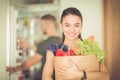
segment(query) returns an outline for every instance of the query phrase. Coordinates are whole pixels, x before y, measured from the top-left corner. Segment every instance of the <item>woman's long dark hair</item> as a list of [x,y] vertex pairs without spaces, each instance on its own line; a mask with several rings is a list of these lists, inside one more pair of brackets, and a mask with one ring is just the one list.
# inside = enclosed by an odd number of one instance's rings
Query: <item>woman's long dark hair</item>
[[[70,14],[74,15],[79,16],[83,24],[83,18],[81,12],[76,8],[71,7],[66,9],[65,9],[62,14],[61,17],[61,24],[62,22],[63,17],[64,17]],[[65,36],[63,32],[62,34],[62,44],[64,42],[65,38]],[[82,40],[81,34],[79,34],[78,38]]]

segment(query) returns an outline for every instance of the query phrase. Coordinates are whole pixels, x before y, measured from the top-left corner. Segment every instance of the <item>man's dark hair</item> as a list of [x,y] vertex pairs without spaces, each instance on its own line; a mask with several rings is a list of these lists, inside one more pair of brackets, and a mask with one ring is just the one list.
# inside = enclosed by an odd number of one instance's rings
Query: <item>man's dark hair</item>
[[56,22],[56,18],[50,14],[47,14],[43,16],[42,15],[41,19],[48,20],[50,20]]

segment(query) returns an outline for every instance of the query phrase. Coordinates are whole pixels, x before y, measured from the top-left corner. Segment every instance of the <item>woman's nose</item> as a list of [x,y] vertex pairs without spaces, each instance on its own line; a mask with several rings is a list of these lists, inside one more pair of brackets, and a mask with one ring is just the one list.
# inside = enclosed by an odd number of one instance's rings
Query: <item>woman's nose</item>
[[73,33],[75,31],[74,27],[71,27],[70,29]]

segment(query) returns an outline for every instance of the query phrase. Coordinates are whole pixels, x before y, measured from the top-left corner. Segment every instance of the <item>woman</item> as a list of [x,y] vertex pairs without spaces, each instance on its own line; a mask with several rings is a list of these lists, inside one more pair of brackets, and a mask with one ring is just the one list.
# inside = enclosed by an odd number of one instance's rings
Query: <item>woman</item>
[[[75,43],[79,40],[77,39],[81,39],[82,40],[81,36],[81,32],[83,21],[82,16],[79,10],[75,8],[72,7],[65,9],[62,14],[61,19],[61,26],[63,33],[63,39],[62,44],[67,45],[69,49],[71,49],[75,51],[76,49],[77,51],[77,43]],[[72,67],[67,68],[69,67],[58,66],[56,70],[57,70],[58,74],[64,78],[69,80],[70,79],[76,79],[81,80],[85,79],[90,80],[106,80],[106,79],[108,80],[109,76],[106,68],[103,61],[100,63],[100,67],[99,71],[92,71],[90,72],[86,71],[82,71],[77,68],[76,64],[74,64],[71,60],[70,62],[72,66]],[[52,76],[54,72],[54,61],[55,51],[57,47],[54,44],[50,50],[50,48],[47,50],[46,61],[44,68],[43,75],[43,80],[52,80]],[[105,79],[101,79],[101,77],[105,77]]]

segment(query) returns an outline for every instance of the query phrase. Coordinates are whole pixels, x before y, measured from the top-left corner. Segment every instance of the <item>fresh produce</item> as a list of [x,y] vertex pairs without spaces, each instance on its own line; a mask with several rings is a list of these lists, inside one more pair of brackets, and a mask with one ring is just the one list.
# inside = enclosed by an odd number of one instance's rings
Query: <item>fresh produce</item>
[[101,50],[97,41],[94,41],[94,36],[91,36],[87,39],[81,40],[79,39],[77,43],[78,45],[78,49],[75,50],[77,51],[71,50],[73,49],[68,49],[68,47],[66,45],[62,44],[59,45],[55,52],[55,55],[58,56],[79,56],[92,55],[96,55],[99,63],[101,61],[105,58],[105,51],[102,50],[102,48]]
[[93,36],[92,38],[88,39],[90,38],[82,40],[79,39],[78,43],[78,47],[81,49],[81,53],[84,55],[96,55],[98,59],[98,61],[102,61],[104,59],[105,55],[105,50],[104,52],[101,48],[100,50],[99,43],[96,41],[94,41],[92,40]]

